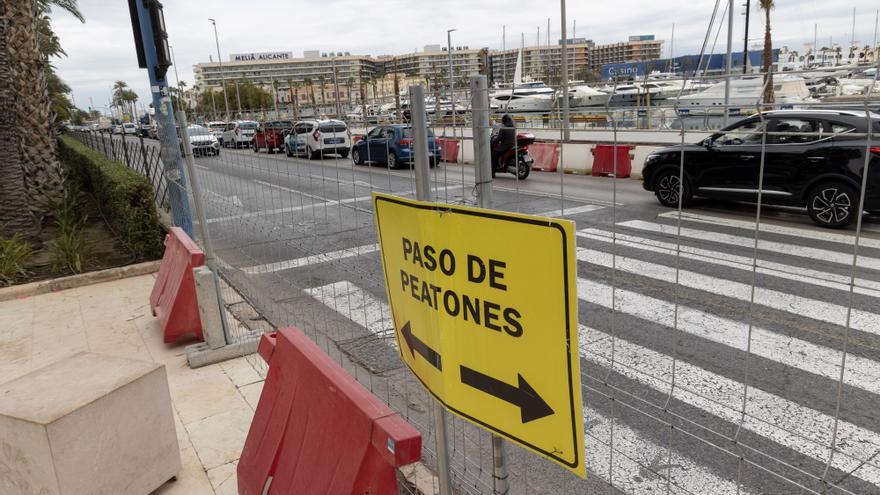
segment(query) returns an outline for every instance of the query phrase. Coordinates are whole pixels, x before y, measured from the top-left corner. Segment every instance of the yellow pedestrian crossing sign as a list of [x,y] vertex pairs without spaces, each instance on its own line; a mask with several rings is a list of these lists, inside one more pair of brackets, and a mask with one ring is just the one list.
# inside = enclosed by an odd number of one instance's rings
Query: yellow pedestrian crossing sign
[[574,225],[570,221],[412,200],[374,192],[373,199],[387,293],[402,359],[438,401],[452,412],[584,476],[582,407],[577,335],[577,306]]

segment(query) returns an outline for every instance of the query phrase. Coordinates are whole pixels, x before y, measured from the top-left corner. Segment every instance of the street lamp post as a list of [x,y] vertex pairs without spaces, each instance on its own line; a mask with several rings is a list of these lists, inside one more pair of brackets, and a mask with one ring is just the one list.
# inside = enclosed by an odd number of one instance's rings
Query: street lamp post
[[569,126],[570,114],[569,104],[568,83],[569,74],[568,73],[568,49],[566,11],[566,0],[561,0],[561,36],[562,40],[561,51],[561,67],[562,104],[562,120],[563,140],[570,140],[570,130]]
[[216,23],[215,19],[209,19],[213,26],[215,37],[215,42],[217,50],[220,72],[223,89],[224,96],[225,114],[225,118],[228,122],[229,118],[229,111],[228,96],[226,88],[225,80],[225,76],[223,71],[222,60],[219,44],[219,39],[217,31]]
[[448,58],[448,72],[449,70],[448,79],[449,83],[450,105],[452,114],[453,136],[456,123],[456,114],[455,101],[454,86],[453,65],[453,61],[451,39],[451,33],[457,30],[455,29],[447,29],[447,38],[448,46],[447,44]]

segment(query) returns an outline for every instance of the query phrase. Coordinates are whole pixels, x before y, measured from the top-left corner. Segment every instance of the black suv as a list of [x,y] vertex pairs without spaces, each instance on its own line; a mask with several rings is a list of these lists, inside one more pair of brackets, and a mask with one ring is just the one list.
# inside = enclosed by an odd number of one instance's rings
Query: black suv
[[[645,161],[643,172],[643,188],[654,192],[660,203],[668,207],[678,207],[680,189],[682,206],[687,206],[694,196],[753,202],[757,201],[762,142],[762,134],[767,130],[762,202],[766,204],[806,207],[814,222],[823,227],[842,228],[855,219],[866,152],[871,154],[864,210],[880,214],[880,115],[872,113],[873,137],[869,150],[867,144],[868,122],[864,111],[827,110],[779,110],[746,118],[695,144],[665,148],[649,155]],[[684,153],[684,185],[679,187],[679,171],[682,149]]]

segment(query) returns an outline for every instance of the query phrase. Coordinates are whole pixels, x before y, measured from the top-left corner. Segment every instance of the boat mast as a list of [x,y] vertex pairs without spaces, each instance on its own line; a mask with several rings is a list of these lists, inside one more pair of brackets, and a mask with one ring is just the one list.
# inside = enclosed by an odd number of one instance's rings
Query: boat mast
[[748,36],[749,30],[750,8],[750,0],[746,0],[745,7],[745,23],[744,38],[743,61],[743,75],[747,74],[750,63],[748,52]]
[[728,0],[728,22],[727,45],[727,52],[724,99],[724,126],[728,126],[730,95],[730,89],[732,70],[732,56],[733,34],[733,12],[734,8],[733,4],[733,0]]

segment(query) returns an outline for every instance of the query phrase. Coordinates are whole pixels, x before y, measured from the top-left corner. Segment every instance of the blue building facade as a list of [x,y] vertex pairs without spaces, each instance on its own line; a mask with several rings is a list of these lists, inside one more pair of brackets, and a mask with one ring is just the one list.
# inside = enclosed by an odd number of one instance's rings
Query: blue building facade
[[[700,55],[686,55],[673,58],[674,66],[670,63],[670,59],[663,59],[610,64],[603,65],[600,70],[601,79],[606,80],[618,78],[623,79],[640,78],[655,71],[662,72],[673,72],[688,75],[692,75],[697,68],[700,59]],[[726,64],[726,54],[714,54],[710,55],[704,55],[700,70],[706,70],[712,72],[724,71]],[[742,52],[736,52],[731,55],[734,71],[742,71],[744,57]],[[762,55],[760,51],[748,52],[750,65],[760,68]],[[778,59],[779,50],[774,50],[772,58],[774,64]]]

